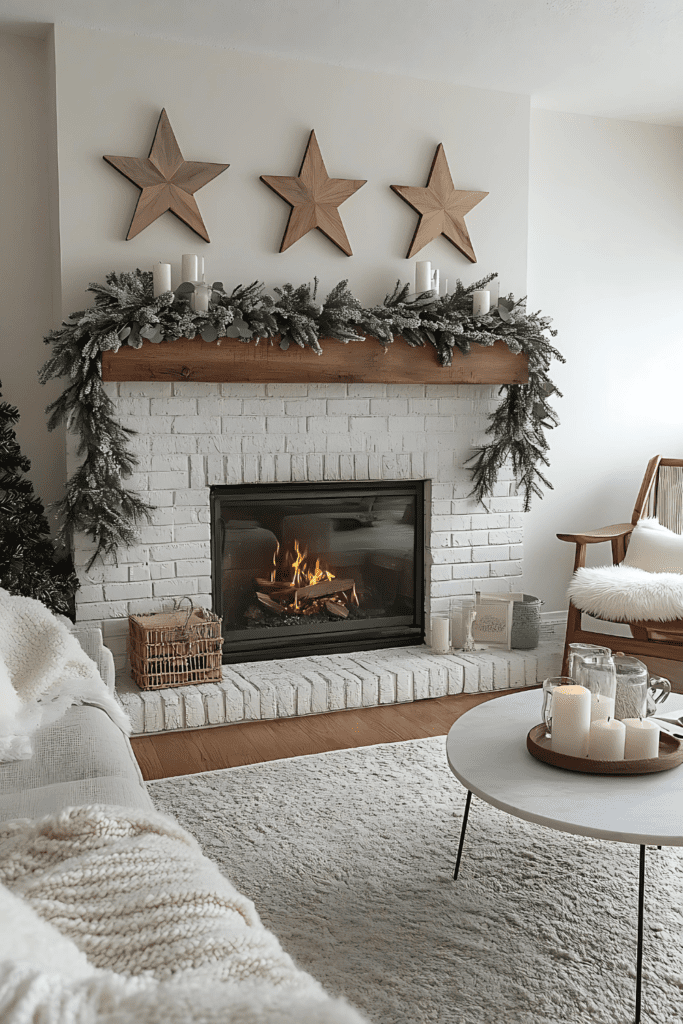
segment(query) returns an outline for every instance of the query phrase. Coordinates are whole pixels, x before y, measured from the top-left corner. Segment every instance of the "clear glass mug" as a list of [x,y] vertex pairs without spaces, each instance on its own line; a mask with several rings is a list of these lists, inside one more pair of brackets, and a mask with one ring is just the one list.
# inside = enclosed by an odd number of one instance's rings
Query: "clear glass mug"
[[559,686],[572,685],[576,685],[575,680],[568,676],[557,676],[544,679],[542,686],[543,699],[542,708],[542,720],[546,727],[545,738],[550,740],[552,728],[552,691]]
[[657,676],[650,676],[646,665],[634,657],[627,656],[618,652],[614,657],[616,672],[616,695],[615,718],[619,719],[645,717],[654,714],[658,705],[666,700],[671,690],[671,684],[667,679]]

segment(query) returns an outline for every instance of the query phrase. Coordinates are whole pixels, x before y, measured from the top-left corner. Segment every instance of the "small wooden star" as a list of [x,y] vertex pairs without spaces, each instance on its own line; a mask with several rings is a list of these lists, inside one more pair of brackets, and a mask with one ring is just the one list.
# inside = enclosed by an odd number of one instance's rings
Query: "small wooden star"
[[126,239],[132,238],[169,210],[209,243],[210,239],[193,194],[227,168],[228,164],[185,161],[180,150],[164,108],[161,113],[148,159],[105,155],[103,158],[142,190],[138,201]]
[[472,264],[477,262],[464,219],[465,215],[487,196],[489,192],[458,190],[454,188],[443,145],[438,144],[426,187],[416,187],[391,185],[391,189],[409,204],[420,216],[407,256],[410,258],[432,240],[443,234]]
[[314,131],[311,132],[298,177],[272,176],[261,175],[261,180],[292,207],[279,252],[285,250],[311,230],[317,228],[348,256],[353,254],[338,210],[339,206],[365,184],[365,180],[333,179],[328,176],[320,151]]

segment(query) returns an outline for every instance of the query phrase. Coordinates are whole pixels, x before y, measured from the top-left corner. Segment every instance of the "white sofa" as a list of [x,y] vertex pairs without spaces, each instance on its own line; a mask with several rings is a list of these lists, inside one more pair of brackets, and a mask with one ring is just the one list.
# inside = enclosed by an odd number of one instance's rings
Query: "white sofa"
[[[34,755],[31,759],[0,763],[0,822],[21,818],[39,818],[67,807],[89,804],[117,805],[148,810],[154,809],[127,737],[101,708],[85,704],[71,707],[61,719],[37,732],[33,738]],[[100,628],[72,628],[86,654],[94,660],[105,683],[114,694],[114,666],[112,653],[104,646]]]
[[[331,1024],[368,1024],[345,1000],[331,998],[317,981],[296,965],[260,921],[256,909],[202,853],[196,841],[173,820],[155,812],[127,737],[102,708],[85,704],[71,707],[61,719],[34,734],[31,759],[0,763],[0,1021],[4,1024],[157,1024]],[[114,692],[114,664],[98,629],[73,629],[110,690]]]

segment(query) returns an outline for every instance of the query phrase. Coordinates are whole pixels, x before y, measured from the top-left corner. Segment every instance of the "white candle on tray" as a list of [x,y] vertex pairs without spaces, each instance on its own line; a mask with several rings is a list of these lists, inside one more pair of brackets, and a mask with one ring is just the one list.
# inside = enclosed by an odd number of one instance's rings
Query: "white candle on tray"
[[199,280],[198,269],[198,263],[199,257],[194,254],[184,254],[182,257],[182,270],[181,274],[182,278],[182,282],[193,282]]
[[590,726],[588,757],[595,760],[615,761],[624,759],[626,729],[623,723],[613,718],[593,721]]
[[585,757],[588,753],[591,707],[591,693],[587,688],[577,685],[561,685],[552,690],[551,716],[552,720],[551,737],[551,749],[555,752],[572,756]]
[[635,718],[630,718],[622,720],[625,727],[625,747],[624,758],[628,760],[654,758],[659,756],[659,744],[660,730],[658,725],[649,719]]
[[591,693],[591,722],[615,717],[615,698],[605,696],[604,694],[595,693]]
[[446,617],[433,617],[431,623],[431,646],[434,653],[445,654],[449,652],[449,619]]
[[490,291],[481,289],[483,290],[474,290],[472,294],[473,300],[473,315],[486,315],[490,310]]
[[415,265],[415,291],[418,295],[431,289],[432,285],[431,261],[417,261]]
[[153,288],[154,298],[172,290],[171,281],[171,264],[158,262],[153,265]]

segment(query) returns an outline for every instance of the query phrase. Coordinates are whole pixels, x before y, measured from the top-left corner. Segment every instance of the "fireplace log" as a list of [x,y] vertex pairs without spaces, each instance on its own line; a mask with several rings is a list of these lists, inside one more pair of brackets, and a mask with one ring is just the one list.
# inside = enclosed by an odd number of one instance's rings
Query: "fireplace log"
[[278,614],[283,614],[287,611],[286,607],[279,604],[263,593],[257,592],[256,595],[258,601],[268,609],[277,613]]
[[325,606],[326,610],[331,614],[341,618],[348,618],[349,614],[348,608],[342,605],[337,604],[331,601],[326,601]]
[[342,580],[334,579],[330,581],[324,581],[296,589],[296,602],[303,598],[315,599],[332,594],[341,593],[355,588],[355,581],[346,579]]

